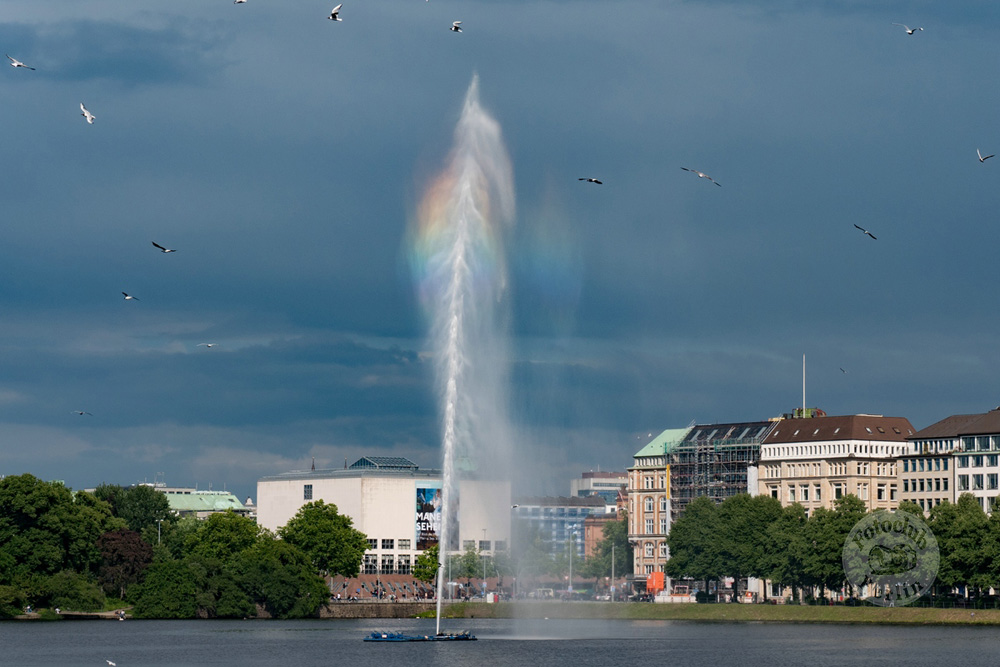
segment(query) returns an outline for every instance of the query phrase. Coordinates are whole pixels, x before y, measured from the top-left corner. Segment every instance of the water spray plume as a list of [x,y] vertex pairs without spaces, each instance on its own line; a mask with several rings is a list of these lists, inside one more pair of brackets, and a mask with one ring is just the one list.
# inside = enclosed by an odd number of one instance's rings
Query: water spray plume
[[503,252],[504,233],[514,220],[514,196],[512,171],[497,122],[481,108],[478,96],[478,76],[472,79],[454,135],[454,144],[443,171],[426,191],[419,208],[418,225],[411,258],[421,304],[431,324],[441,406],[443,450],[442,529],[438,539],[441,568],[438,585],[438,619],[443,591],[444,564],[457,538],[457,499],[459,473],[493,469],[497,443],[506,440],[506,359],[503,306],[507,280]]

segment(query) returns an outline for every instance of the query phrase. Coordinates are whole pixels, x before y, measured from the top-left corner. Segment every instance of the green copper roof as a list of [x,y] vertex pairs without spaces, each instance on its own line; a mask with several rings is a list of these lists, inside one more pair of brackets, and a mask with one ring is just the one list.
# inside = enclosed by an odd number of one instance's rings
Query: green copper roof
[[239,512],[246,512],[247,508],[231,493],[216,491],[205,491],[189,493],[165,493],[171,509],[177,512],[202,512],[223,511],[230,509]]
[[638,452],[634,454],[634,458],[657,456],[663,456],[671,452],[673,448],[681,443],[690,431],[692,427],[686,427],[675,429],[667,429],[655,437],[644,447]]

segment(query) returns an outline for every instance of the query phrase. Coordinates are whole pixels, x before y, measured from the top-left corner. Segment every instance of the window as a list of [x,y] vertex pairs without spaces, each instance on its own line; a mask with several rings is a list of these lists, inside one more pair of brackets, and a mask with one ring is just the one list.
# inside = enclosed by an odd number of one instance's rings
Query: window
[[644,489],[652,489],[653,487],[653,480],[652,476],[645,476],[644,479]]
[[409,550],[411,547],[411,539],[398,539],[398,548],[401,550]]
[[994,490],[998,488],[998,473],[992,473],[987,475],[987,489]]
[[983,467],[984,459],[983,455],[976,455],[972,457],[972,467]]
[[801,492],[801,497],[802,501],[809,501],[809,486],[803,485],[800,490]]
[[644,566],[644,572],[647,576],[653,573],[653,566],[652,564],[648,564]]
[[665,496],[660,498],[659,507],[660,511],[662,512],[666,512],[667,510],[667,500]]
[[410,574],[412,570],[411,569],[411,556],[400,556],[397,562],[397,572],[400,574]]
[[958,475],[958,491],[965,491],[969,490],[969,475]]
[[654,534],[654,521],[651,517],[645,520],[645,533],[650,535]]
[[368,546],[368,550],[376,550],[378,545],[378,540],[374,538],[368,538],[367,540]]
[[974,474],[972,477],[972,490],[983,490],[983,474]]
[[940,472],[941,468],[941,459],[939,458],[935,458],[934,460],[935,466],[935,470]]
[[943,470],[946,471],[949,469],[949,464],[948,459],[944,459],[943,462]]
[[659,534],[666,534],[668,531],[668,519],[665,517],[661,517],[659,521]]
[[795,502],[796,500],[795,491],[795,487],[789,487],[789,489],[788,498],[789,502]]
[[364,555],[363,559],[362,572],[365,574],[377,574],[377,557],[373,555]]
[[505,540],[496,540],[493,545],[495,551],[507,551],[507,545]]
[[905,459],[903,461],[903,472],[908,472],[909,470],[909,460]]
[[659,556],[662,558],[667,558],[668,554],[667,544],[665,543],[660,543],[659,548]]
[[948,478],[943,478],[942,483],[943,481],[943,486],[942,490],[946,492],[950,489],[948,489],[949,485],[949,481]]
[[779,491],[778,487],[774,486],[770,487],[770,494],[772,498],[777,499],[778,499],[779,495]]
[[381,574],[394,574],[394,561],[393,556],[389,555],[387,556],[383,556],[382,559],[380,571]]
[[833,485],[834,493],[834,499],[840,499],[843,495],[843,485],[840,483],[836,483]]
[[309,501],[313,499],[313,484],[305,484],[303,487],[303,499]]
[[390,538],[391,539],[381,539],[381,548],[384,550],[392,550],[394,547],[394,540]]
[[995,467],[998,465],[998,455],[992,454],[986,457],[988,466]]
[[480,540],[478,544],[478,551],[489,551],[491,548],[491,542],[488,540]]
[[475,540],[463,540],[462,547],[463,551],[467,551],[474,550],[475,546]]
[[909,491],[909,480],[904,478],[903,483],[903,491],[908,493]]
[[964,468],[969,466],[969,456],[960,456],[956,458],[958,458],[957,467]]
[[644,545],[644,555],[647,557],[652,557],[654,553],[654,547],[652,542],[646,542]]
[[654,502],[652,497],[646,497],[644,501],[645,511],[648,512],[652,512],[654,508]]
[[817,502],[822,500],[821,490],[821,486],[817,484],[814,488],[814,498]]
[[897,486],[894,484],[890,486],[890,500],[892,501],[896,501],[897,499]]
[[877,484],[877,500],[886,500],[886,484]]
[[922,473],[925,469],[925,460],[923,459],[919,459],[918,464],[918,470]]
[[[925,482],[923,478],[918,481],[919,485],[919,491],[924,493],[925,489]],[[913,480],[916,481],[918,480]]]
[[933,481],[935,481],[935,488],[934,490],[939,492],[942,490],[941,487],[941,478],[937,478]]
[[858,484],[858,495],[861,500],[868,500],[869,491],[868,488],[868,484]]

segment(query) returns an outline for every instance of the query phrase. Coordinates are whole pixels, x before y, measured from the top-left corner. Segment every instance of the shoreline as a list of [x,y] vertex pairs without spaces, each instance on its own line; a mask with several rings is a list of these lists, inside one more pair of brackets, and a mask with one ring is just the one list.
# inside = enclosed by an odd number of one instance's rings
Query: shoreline
[[[900,607],[743,604],[726,603],[716,604],[683,603],[669,604],[645,603],[576,602],[448,602],[443,607],[443,619],[508,619],[629,620],[705,623],[845,624],[888,625],[984,626],[1000,626],[1000,609],[976,609],[913,607]],[[436,610],[433,602],[405,602],[337,603],[323,606],[317,618],[323,620],[354,619],[395,619],[434,618]],[[31,621],[84,620],[117,620],[115,612],[63,612],[57,617],[36,613],[18,615],[8,620]]]

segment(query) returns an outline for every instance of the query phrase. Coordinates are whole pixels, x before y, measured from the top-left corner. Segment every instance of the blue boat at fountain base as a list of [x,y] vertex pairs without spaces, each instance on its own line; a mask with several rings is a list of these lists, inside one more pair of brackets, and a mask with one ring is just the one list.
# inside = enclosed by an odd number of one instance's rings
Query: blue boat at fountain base
[[408,635],[403,633],[389,632],[380,632],[374,631],[364,638],[364,642],[421,642],[430,641],[434,642],[447,641],[474,641],[478,639],[466,630],[460,633],[442,633],[431,635]]

